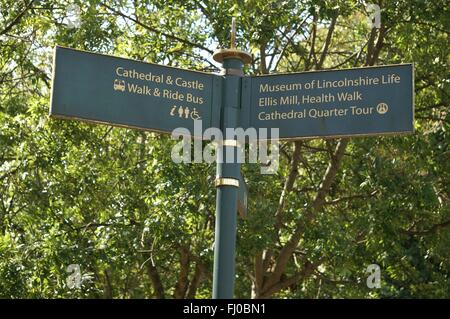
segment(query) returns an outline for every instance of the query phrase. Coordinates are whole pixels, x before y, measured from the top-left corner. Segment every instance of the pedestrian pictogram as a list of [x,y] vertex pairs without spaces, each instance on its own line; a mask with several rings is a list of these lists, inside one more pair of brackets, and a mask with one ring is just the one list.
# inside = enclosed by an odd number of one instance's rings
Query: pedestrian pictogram
[[201,118],[200,114],[196,108],[192,108],[192,110],[187,107],[179,106],[174,105],[169,112],[171,116],[177,116],[180,118],[196,120],[201,120]]
[[376,108],[378,113],[381,114],[386,114],[389,109],[388,105],[385,103],[379,103]]

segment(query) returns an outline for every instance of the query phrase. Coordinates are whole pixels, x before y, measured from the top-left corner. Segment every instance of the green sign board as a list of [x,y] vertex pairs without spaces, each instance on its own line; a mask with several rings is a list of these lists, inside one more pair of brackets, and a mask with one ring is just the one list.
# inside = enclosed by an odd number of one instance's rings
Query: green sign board
[[60,47],[56,47],[54,56],[53,87],[50,115],[55,117],[70,118],[167,133],[178,127],[188,128],[193,134],[194,120],[201,120],[203,129],[219,125],[219,103],[213,99],[213,92],[217,90],[214,98],[220,98],[220,77],[205,73],[185,70],[127,59],[97,54]]
[[242,120],[242,126],[257,128],[279,128],[280,139],[297,139],[302,138],[393,134],[413,132],[413,68],[412,64],[359,68],[343,70],[322,71],[248,77],[243,79],[242,102],[243,107]]

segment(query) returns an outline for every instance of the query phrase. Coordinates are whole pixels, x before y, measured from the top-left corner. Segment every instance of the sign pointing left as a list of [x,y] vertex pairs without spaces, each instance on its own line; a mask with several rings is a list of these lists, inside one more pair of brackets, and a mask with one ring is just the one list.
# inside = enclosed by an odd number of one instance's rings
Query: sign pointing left
[[212,94],[215,90],[219,93],[220,87],[219,79],[211,74],[186,70],[149,63],[65,48],[57,46],[55,50],[53,72],[53,88],[50,115],[56,117],[79,119],[84,121],[105,123],[110,125],[134,128],[165,133],[171,133],[173,129],[180,127],[187,128],[194,135],[194,120],[201,120],[203,129],[218,126],[219,110],[220,103],[216,101],[221,94]]

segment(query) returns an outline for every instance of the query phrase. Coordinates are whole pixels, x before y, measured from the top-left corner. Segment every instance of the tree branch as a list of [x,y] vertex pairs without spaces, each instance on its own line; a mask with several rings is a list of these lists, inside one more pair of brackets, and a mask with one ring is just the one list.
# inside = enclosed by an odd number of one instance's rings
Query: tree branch
[[417,236],[427,235],[435,233],[440,230],[450,226],[450,220],[449,220],[433,225],[433,226],[426,230],[417,231],[411,230],[407,230],[401,229],[401,232],[405,234],[412,235],[419,235]]
[[9,32],[15,25],[17,25],[26,13],[31,7],[34,1],[35,0],[31,0],[19,14],[6,26],[4,30],[0,31],[0,36],[5,34]]
[[376,64],[377,61],[379,57],[379,55],[384,44],[384,39],[389,29],[388,29],[383,25],[382,24],[379,30],[376,44],[374,44],[375,38],[376,30],[377,29],[373,28],[371,34],[371,40],[373,40],[369,42],[368,52],[366,60],[366,65],[369,66]]
[[310,71],[312,59],[317,65],[317,59],[315,53],[315,43],[316,39],[317,23],[317,16],[318,15],[314,14],[313,18],[311,36],[311,45],[309,54],[305,64],[305,69],[307,72],[309,69]]
[[439,103],[422,107],[423,108],[417,108],[415,109],[415,113],[420,113],[422,112],[431,110],[440,108],[446,106],[446,104],[442,102],[440,103]]
[[284,56],[286,51],[289,46],[293,44],[293,40],[296,35],[298,34],[299,30],[303,27],[310,15],[308,15],[295,29],[293,34],[289,37],[288,35],[281,31],[280,31],[282,34],[287,40],[281,51],[274,68],[275,72],[277,70],[280,62]]
[[263,74],[267,74],[266,57],[266,43],[262,43],[261,45],[260,43],[260,73]]
[[376,36],[376,28],[372,28],[371,31],[368,41],[367,48],[367,52],[365,64],[366,66],[371,65],[371,58],[373,54],[374,47],[374,43]]
[[196,294],[197,289],[203,277],[205,271],[204,266],[200,261],[197,261],[196,264],[194,274],[190,283],[187,293],[187,298],[190,299],[194,299]]
[[264,272],[263,263],[262,253],[258,252],[254,258],[254,272],[255,278],[253,290],[252,294],[252,298],[254,295],[254,297],[258,296],[262,288],[264,276]]
[[300,279],[304,279],[308,277],[313,274],[315,269],[323,262],[321,261],[316,263],[312,263],[307,260],[304,264],[303,269],[299,272],[292,276],[278,282],[264,291],[260,298],[268,298],[273,294],[279,291],[297,283]]
[[343,197],[335,199],[331,201],[328,201],[324,202],[324,205],[334,205],[339,203],[343,201],[346,201],[354,199],[363,199],[373,197],[378,191],[376,190],[368,194],[363,194],[348,196]]
[[326,57],[332,37],[335,27],[337,19],[337,15],[333,17],[329,28],[327,34],[325,42],[324,47],[316,67],[317,69],[321,69]]
[[152,283],[156,297],[156,298],[160,299],[164,299],[165,297],[163,285],[161,279],[161,278],[155,264],[154,265],[153,260],[149,260],[151,261],[146,263],[146,267],[147,273]]
[[275,214],[276,223],[275,228],[280,229],[282,225],[282,213],[284,209],[285,205],[286,196],[291,192],[295,181],[298,175],[298,166],[300,159],[301,143],[297,141],[294,144],[294,153],[293,153],[290,165],[290,170],[287,178],[284,185],[283,190],[280,196],[278,208]]
[[346,148],[348,143],[348,139],[341,139],[337,145],[334,154],[332,154],[329,165],[320,184],[316,197],[311,205],[297,222],[296,229],[291,237],[281,250],[277,259],[275,267],[272,273],[265,283],[263,289],[263,293],[280,281],[281,276],[285,270],[288,263],[300,240],[301,235],[304,231],[304,224],[310,222],[314,219],[316,213],[323,205],[325,201],[325,197],[328,193],[335,178]]
[[175,35],[166,33],[162,31],[145,24],[136,18],[131,17],[119,11],[112,8],[108,5],[102,2],[100,4],[112,12],[124,18],[129,20],[150,31],[166,37],[188,45],[188,46],[198,48],[206,51],[212,55],[213,51],[202,45],[194,43],[188,40],[179,37]]
[[189,257],[190,254],[188,248],[184,247],[181,247],[180,252],[180,270],[177,283],[175,289],[173,296],[176,299],[180,299],[184,298],[185,295],[188,287],[188,279],[190,262]]

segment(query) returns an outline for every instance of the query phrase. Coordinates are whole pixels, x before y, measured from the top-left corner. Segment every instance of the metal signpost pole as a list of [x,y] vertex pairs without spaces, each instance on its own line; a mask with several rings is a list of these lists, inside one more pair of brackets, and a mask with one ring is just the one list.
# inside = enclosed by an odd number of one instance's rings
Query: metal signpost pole
[[[214,255],[213,294],[213,299],[228,299],[233,298],[235,273],[235,255],[237,220],[237,206],[240,171],[240,165],[237,160],[239,146],[236,139],[227,139],[226,132],[227,128],[235,129],[239,124],[239,119],[241,88],[241,78],[243,74],[243,66],[251,61],[251,56],[243,51],[236,50],[234,42],[235,37],[234,22],[231,37],[231,49],[220,50],[214,54],[213,58],[222,64],[224,77],[223,86],[223,94],[221,118],[221,129],[225,139],[217,149],[217,172],[215,184],[217,188],[216,207],[215,242]],[[232,160],[225,155],[233,154]]]

